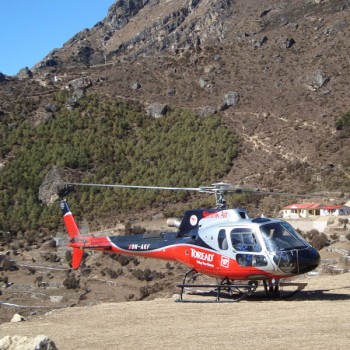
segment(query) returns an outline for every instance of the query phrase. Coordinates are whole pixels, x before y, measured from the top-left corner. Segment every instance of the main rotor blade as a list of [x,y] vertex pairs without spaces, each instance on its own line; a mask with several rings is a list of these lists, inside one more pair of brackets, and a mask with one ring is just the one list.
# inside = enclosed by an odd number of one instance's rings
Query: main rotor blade
[[220,182],[222,183],[215,183],[211,186],[205,187],[182,187],[152,186],[132,185],[110,184],[86,183],[67,183],[67,185],[79,186],[98,187],[124,188],[137,189],[167,190],[194,191],[202,193],[220,194],[222,195],[231,193],[233,194],[248,193],[261,195],[284,196],[306,198],[323,198],[328,197],[324,195],[306,194],[291,193],[283,192],[259,191],[261,190],[246,189],[226,183]]
[[294,197],[313,198],[322,198],[327,197],[323,195],[305,194],[291,193],[279,192],[259,191],[259,190],[239,189],[238,190],[237,188],[236,193],[248,193],[264,195],[268,195],[285,196]]
[[68,185],[80,186],[99,187],[112,187],[119,188],[144,189],[165,190],[178,190],[191,191],[206,192],[206,190],[201,188],[197,188],[177,187],[171,187],[153,186],[149,186],[129,185],[107,184],[102,184],[82,183],[68,183]]

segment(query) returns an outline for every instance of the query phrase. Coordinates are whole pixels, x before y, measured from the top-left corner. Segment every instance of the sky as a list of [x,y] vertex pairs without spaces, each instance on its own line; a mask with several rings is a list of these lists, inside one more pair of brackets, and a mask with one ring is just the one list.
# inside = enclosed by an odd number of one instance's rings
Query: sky
[[84,29],[93,27],[98,22],[106,17],[109,6],[113,4],[116,0],[0,0],[0,72],[9,75],[13,75],[17,74],[19,70],[25,67],[31,68],[55,48],[60,48],[67,41],[77,33]]

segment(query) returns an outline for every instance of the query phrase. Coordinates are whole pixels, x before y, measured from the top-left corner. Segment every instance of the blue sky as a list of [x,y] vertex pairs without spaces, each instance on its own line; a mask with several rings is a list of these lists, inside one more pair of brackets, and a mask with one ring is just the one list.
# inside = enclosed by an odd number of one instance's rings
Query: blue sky
[[0,72],[9,75],[16,75],[21,68],[27,67],[31,68],[51,51],[55,48],[59,48],[74,35],[83,29],[92,27],[106,16],[108,11],[109,6],[113,4],[116,0],[2,0],[0,4]]

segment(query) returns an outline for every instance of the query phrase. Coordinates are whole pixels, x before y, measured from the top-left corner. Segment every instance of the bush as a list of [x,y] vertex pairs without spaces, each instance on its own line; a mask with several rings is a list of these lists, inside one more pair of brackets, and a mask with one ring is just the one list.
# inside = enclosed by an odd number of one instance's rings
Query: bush
[[337,240],[339,237],[340,236],[336,233],[334,233],[330,235],[330,238],[333,240]]
[[348,111],[335,122],[335,124],[336,130],[340,131],[341,130],[346,130],[350,131],[350,111]]
[[150,295],[154,293],[156,293],[162,290],[163,290],[163,288],[160,284],[156,283],[152,286],[146,286],[140,287],[140,300],[144,299]]
[[63,282],[63,285],[68,289],[79,289],[80,287],[80,280],[76,277],[74,273],[68,273],[68,274],[66,278]]
[[140,287],[140,300],[142,300],[147,297],[151,294],[150,287],[146,286],[142,286],[144,287]]
[[134,277],[141,281],[148,281],[148,282],[158,278],[162,279],[166,276],[163,273],[155,271],[155,270],[152,271],[148,268],[144,269],[146,270],[136,269],[132,272],[132,273]]
[[0,272],[1,270],[8,271],[15,271],[19,269],[15,262],[16,261],[14,261],[6,255],[5,256],[1,256],[2,259],[0,261]]
[[309,240],[310,244],[318,250],[320,250],[326,246],[329,245],[329,241],[327,237],[324,233],[320,233],[318,230],[314,229],[312,229],[306,233],[305,237]]
[[116,278],[121,275],[123,274],[123,270],[121,269],[116,270],[110,269],[108,269],[108,273],[111,278]]

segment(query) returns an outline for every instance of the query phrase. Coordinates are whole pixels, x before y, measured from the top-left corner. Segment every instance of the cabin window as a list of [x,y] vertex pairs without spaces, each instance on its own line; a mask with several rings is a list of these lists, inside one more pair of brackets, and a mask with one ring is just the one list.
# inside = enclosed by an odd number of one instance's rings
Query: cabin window
[[224,229],[222,229],[219,231],[218,238],[218,245],[221,250],[226,250],[228,249],[228,245],[227,240],[226,233]]
[[230,234],[232,246],[236,251],[240,251],[259,252],[261,251],[261,247],[257,240],[253,231],[249,228],[234,228],[231,232]]
[[243,266],[267,266],[268,264],[267,259],[263,255],[243,254],[237,254],[236,257],[238,265]]
[[263,225],[260,228],[266,246],[269,251],[286,250],[296,249],[301,248],[308,244],[293,228],[291,225],[286,222],[282,222],[280,223],[271,223]]

